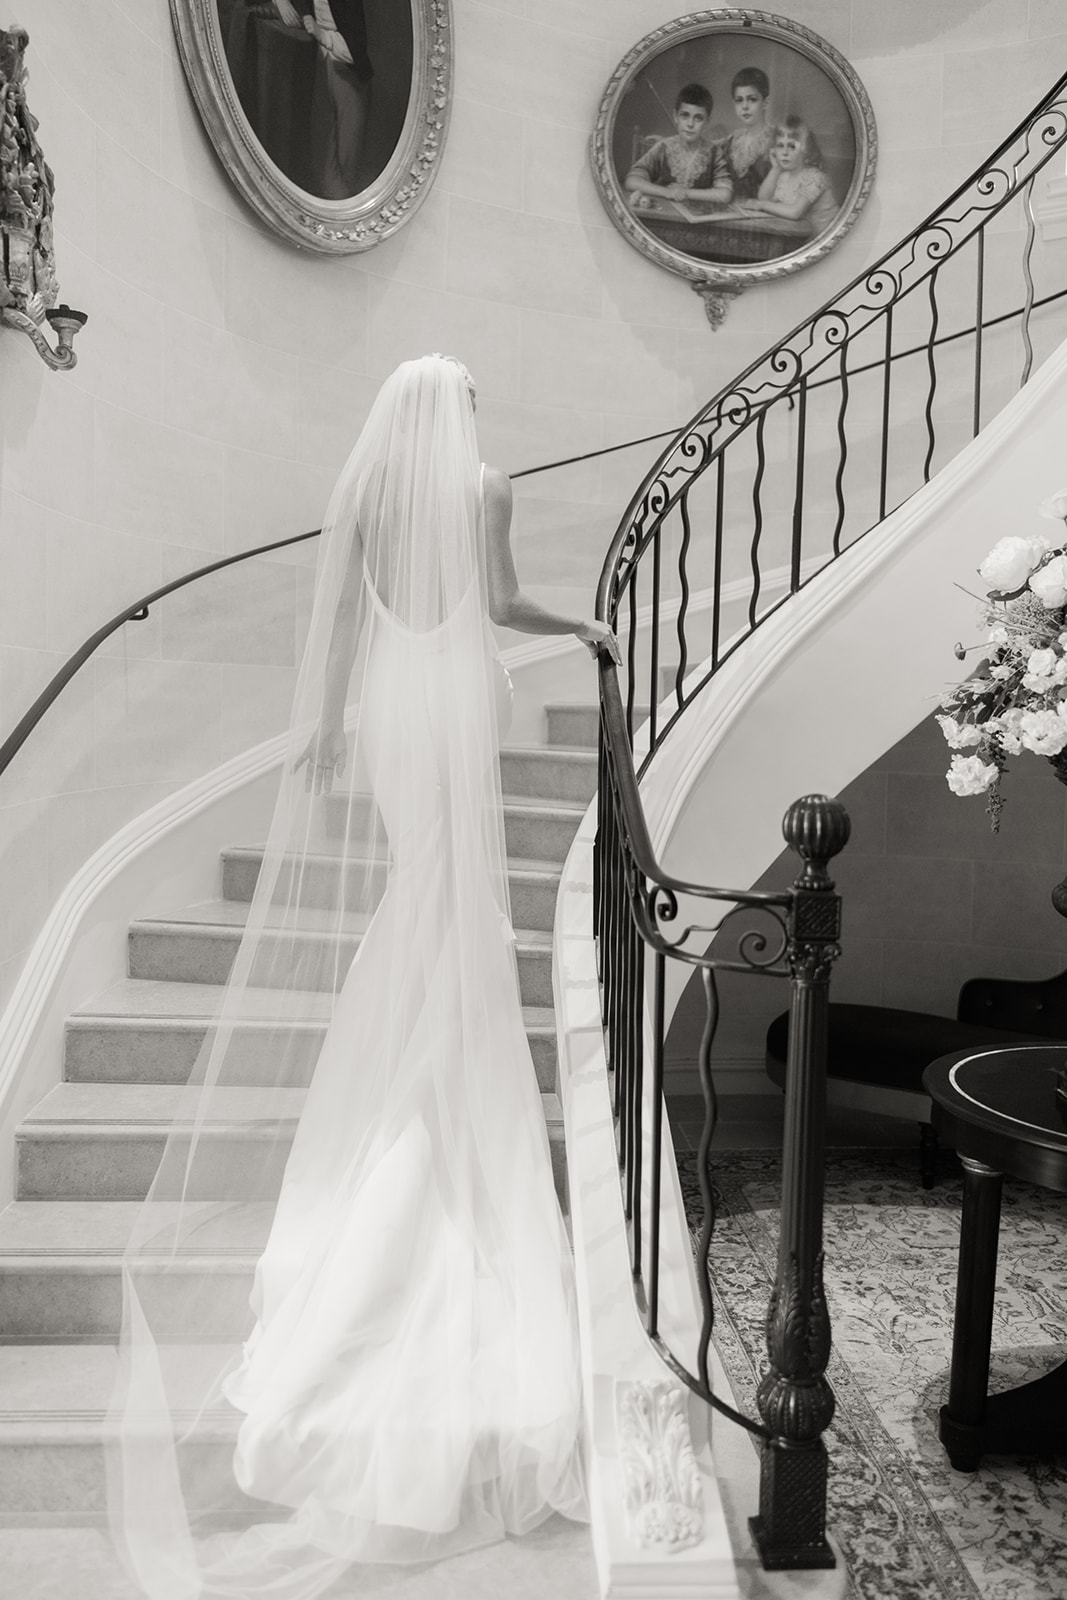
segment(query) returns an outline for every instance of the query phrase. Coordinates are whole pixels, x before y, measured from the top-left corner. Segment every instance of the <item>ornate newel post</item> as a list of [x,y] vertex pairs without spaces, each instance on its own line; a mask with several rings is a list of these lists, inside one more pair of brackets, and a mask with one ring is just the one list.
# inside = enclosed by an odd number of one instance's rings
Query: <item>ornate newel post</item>
[[789,917],[788,959],[791,972],[791,1001],[783,1150],[782,1202],[777,1273],[765,1323],[769,1366],[757,1392],[757,1410],[773,1437],[762,1445],[759,1515],[749,1520],[764,1568],[816,1568],[836,1565],[825,1529],[827,1454],[822,1435],[832,1418],[836,1400],[824,1375],[830,1352],[830,1326],[823,1286],[822,1236],[826,1053],[830,970],[839,952],[840,902],[826,864],[847,842],[851,828],[846,809],[837,801],[816,794],[796,800],[783,819],[783,836],[804,862]]

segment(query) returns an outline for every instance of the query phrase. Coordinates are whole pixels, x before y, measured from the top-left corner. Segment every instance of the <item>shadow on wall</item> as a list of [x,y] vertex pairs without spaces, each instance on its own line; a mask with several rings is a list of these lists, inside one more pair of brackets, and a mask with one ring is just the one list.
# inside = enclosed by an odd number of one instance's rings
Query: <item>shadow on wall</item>
[[[852,819],[852,837],[832,868],[843,899],[842,953],[831,980],[831,1000],[908,1008],[954,1017],[959,986],[971,976],[1042,980],[1067,967],[1067,923],[1052,908],[1050,893],[1067,865],[1067,792],[1043,758],[1023,753],[1002,781],[1006,803],[999,833],[992,833],[983,798],[957,798],[944,782],[950,754],[932,715],[870,766],[840,793]],[[721,1016],[712,1063],[762,1074],[765,1028],[789,1002],[785,983],[723,972],[719,977]],[[705,1016],[702,989],[691,981],[678,1004],[667,1038],[667,1071],[693,1069]],[[752,888],[777,889],[789,885],[795,869],[791,853],[785,849]],[[753,1090],[766,1086],[762,1075]]]

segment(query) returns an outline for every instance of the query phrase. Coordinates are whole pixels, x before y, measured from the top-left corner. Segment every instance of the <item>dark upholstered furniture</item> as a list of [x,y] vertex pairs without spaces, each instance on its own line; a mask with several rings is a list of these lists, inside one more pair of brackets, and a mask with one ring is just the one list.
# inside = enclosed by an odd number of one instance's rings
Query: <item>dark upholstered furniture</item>
[[[933,1186],[937,1140],[930,1123],[930,1103],[921,1083],[925,1067],[940,1056],[970,1049],[980,1050],[1041,1037],[1067,1041],[1067,971],[1043,982],[984,979],[969,980],[959,992],[956,1020],[931,1014],[883,1007],[830,1003],[826,1075],[840,1089],[835,1097],[859,1109],[915,1117],[920,1123],[920,1163],[923,1186]],[[789,1013],[785,1012],[770,1023],[766,1044],[766,1069],[774,1084],[785,1087]]]

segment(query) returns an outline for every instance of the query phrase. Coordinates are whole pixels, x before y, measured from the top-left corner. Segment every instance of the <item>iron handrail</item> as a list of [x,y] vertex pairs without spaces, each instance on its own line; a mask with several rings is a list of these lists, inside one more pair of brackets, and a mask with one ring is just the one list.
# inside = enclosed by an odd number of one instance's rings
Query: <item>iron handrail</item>
[[62,691],[101,644],[127,622],[147,618],[149,607],[162,598],[212,573],[242,561],[317,537],[321,528],[287,538],[224,558],[175,579],[136,601],[114,616],[85,640],[54,675],[0,747],[0,776],[4,773],[11,761]]

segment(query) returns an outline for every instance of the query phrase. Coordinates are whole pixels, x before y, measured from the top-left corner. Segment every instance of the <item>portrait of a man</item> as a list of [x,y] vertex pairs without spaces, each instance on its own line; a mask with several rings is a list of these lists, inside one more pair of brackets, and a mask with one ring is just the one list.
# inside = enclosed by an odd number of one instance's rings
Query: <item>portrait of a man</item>
[[237,99],[265,154],[291,183],[323,201],[347,201],[370,186],[388,162],[403,126],[411,84],[412,60],[411,5],[393,0],[217,0],[221,38]]

